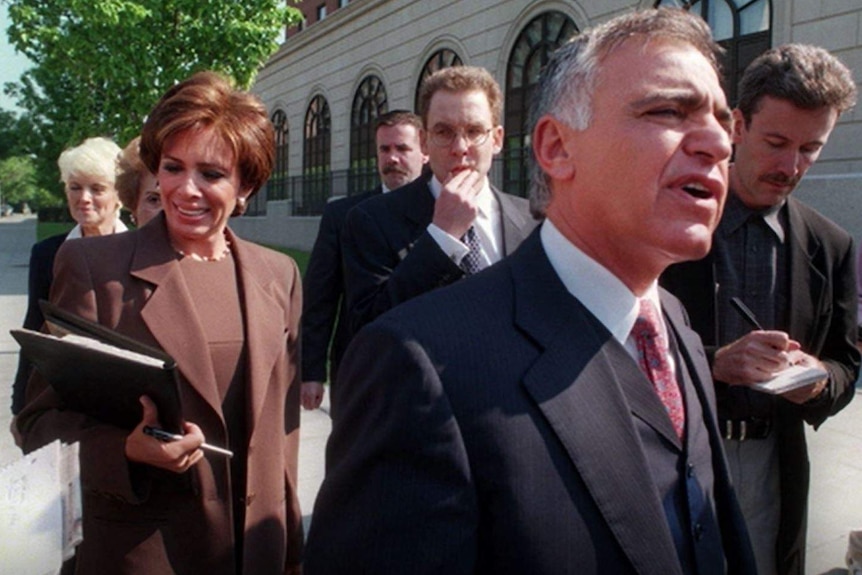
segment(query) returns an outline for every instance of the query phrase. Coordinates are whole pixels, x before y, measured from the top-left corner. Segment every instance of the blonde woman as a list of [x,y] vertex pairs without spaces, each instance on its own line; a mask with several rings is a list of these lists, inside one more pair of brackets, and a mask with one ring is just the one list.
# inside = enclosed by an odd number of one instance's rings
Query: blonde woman
[[[40,330],[44,320],[38,305],[40,299],[48,299],[53,277],[54,257],[64,241],[87,236],[105,235],[126,231],[126,227],[119,218],[121,203],[115,186],[117,157],[121,150],[117,144],[107,138],[95,137],[62,152],[58,162],[70,214],[77,224],[71,231],[50,237],[35,244],[32,248],[29,267],[28,306],[23,327],[34,330]],[[15,415],[23,408],[25,389],[32,365],[21,356],[13,387],[12,411]]]

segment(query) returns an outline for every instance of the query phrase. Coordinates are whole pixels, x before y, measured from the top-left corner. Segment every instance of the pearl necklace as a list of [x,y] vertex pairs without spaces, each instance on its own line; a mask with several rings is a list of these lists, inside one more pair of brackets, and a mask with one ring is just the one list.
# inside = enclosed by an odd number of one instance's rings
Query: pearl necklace
[[180,256],[189,258],[195,261],[206,262],[214,262],[221,261],[232,254],[230,241],[226,240],[226,245],[223,251],[218,255],[210,257],[202,256],[192,253],[187,253],[175,247],[173,248]]

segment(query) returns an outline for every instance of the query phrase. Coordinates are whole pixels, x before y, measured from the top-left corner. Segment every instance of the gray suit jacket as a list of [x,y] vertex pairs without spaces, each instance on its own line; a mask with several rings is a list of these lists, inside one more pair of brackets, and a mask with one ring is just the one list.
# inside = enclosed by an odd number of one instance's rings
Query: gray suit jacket
[[[467,280],[407,302],[367,326],[351,343],[343,363],[342,411],[327,445],[328,471],[316,503],[303,566],[307,575],[348,573],[547,574],[634,573],[675,574],[683,573],[658,489],[651,482],[653,448],[680,453],[681,447],[662,404],[630,355],[564,287],[545,256],[537,232],[512,256]],[[703,433],[708,434],[706,459],[690,469],[696,477],[708,468],[714,476],[714,490],[706,496],[715,508],[719,554],[723,548],[729,574],[755,572],[745,530],[729,481],[715,421],[708,366],[697,336],[687,327],[680,304],[670,296],[663,301],[667,319],[696,392],[686,399],[704,410]],[[711,569],[723,572],[720,559]]]

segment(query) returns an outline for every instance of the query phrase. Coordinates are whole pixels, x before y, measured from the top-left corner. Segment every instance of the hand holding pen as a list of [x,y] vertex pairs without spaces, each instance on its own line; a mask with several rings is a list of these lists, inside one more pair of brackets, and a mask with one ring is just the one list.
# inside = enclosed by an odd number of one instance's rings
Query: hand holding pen
[[734,308],[754,330],[734,341],[716,350],[713,363],[713,377],[717,380],[732,385],[750,385],[767,380],[775,373],[789,367],[792,353],[800,349],[798,342],[792,340],[786,332],[775,330],[766,330],[747,306],[738,298],[731,298],[730,302]]
[[[799,343],[791,339],[786,332],[765,330],[750,309],[737,296],[730,299],[732,305],[755,331],[716,351],[712,375],[718,380],[733,384],[748,385],[769,379],[775,373],[793,365],[801,364],[825,369],[824,365],[816,358],[803,352]],[[782,394],[782,397],[794,403],[802,404],[817,396],[825,389],[828,379],[824,379],[807,386]]]
[[[151,436],[163,442],[172,442],[182,440],[185,436],[178,434],[174,434],[153,426],[144,426],[142,430],[144,434]],[[231,457],[233,456],[233,451],[205,443],[201,443],[200,449],[210,452]]]
[[192,422],[184,422],[180,440],[165,443],[154,439],[144,433],[143,428],[148,427],[159,427],[158,412],[154,403],[147,396],[143,396],[139,399],[143,407],[143,414],[141,422],[125,439],[125,454],[128,460],[168,470],[177,473],[185,473],[205,456],[201,447],[204,443],[205,439],[201,429]]

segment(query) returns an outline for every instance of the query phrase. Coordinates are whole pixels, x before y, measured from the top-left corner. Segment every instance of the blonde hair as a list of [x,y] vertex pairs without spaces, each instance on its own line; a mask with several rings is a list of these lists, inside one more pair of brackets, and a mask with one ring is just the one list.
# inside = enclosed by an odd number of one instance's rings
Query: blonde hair
[[113,184],[115,182],[117,161],[121,150],[118,145],[111,140],[103,137],[87,138],[81,145],[64,150],[59,157],[58,165],[63,183],[67,184],[73,175],[77,174],[95,176],[103,176]]

